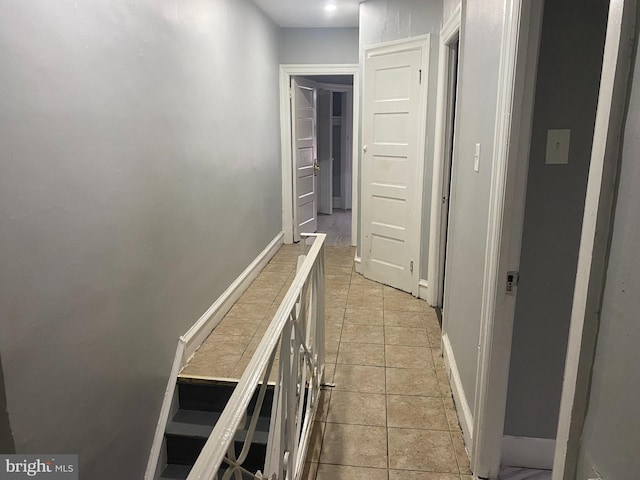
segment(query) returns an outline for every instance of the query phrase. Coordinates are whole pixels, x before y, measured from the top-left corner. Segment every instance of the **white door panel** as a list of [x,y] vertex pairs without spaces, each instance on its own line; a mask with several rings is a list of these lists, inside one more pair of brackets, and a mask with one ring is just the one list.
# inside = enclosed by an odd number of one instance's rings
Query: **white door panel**
[[365,276],[408,292],[415,292],[418,281],[414,277],[413,265],[419,261],[419,246],[422,181],[426,100],[422,71],[425,64],[426,42],[413,42],[415,46],[411,49],[401,45],[382,47],[367,50],[365,64],[362,182],[362,223],[363,237],[362,254],[363,272]]
[[292,93],[291,104],[293,121],[292,125],[294,180],[293,184],[294,200],[294,240],[298,242],[301,233],[314,233],[317,228],[317,181],[316,176],[317,156],[316,114],[317,92],[316,83],[305,79],[292,78]]

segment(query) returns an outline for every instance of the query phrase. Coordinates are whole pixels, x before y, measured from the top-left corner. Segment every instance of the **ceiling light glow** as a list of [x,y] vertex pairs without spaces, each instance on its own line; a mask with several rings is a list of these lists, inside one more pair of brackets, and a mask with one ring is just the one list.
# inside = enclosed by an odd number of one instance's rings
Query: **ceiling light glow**
[[323,8],[328,12],[332,12],[336,10],[337,8],[338,7],[334,4],[328,4]]

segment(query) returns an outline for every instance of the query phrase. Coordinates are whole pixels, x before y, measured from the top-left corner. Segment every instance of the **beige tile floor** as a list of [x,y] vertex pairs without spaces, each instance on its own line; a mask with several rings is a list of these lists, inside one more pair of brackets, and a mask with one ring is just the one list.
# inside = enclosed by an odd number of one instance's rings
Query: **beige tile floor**
[[[326,246],[326,383],[334,383],[336,387],[326,387],[310,445],[304,478],[308,480],[471,480],[471,473],[440,352],[440,330],[435,313],[426,303],[402,292],[366,279],[352,270],[354,251],[351,247],[332,247]],[[284,246],[272,260],[210,336],[182,372],[182,376],[238,378],[246,366],[294,276],[299,246]]]

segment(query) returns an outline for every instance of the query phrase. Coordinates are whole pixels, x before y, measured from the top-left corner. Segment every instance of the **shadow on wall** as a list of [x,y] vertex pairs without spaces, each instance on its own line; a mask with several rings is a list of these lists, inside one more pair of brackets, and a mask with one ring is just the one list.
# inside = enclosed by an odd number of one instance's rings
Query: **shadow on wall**
[[10,426],[7,408],[5,389],[4,377],[2,365],[2,360],[0,355],[0,453],[15,453],[15,447],[13,437]]

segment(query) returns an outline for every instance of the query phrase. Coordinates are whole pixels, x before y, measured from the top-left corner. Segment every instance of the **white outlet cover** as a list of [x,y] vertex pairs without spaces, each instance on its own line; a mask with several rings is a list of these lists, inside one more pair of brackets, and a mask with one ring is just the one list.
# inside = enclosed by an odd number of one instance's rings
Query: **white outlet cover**
[[546,164],[569,164],[570,129],[549,129],[547,135],[547,141],[545,161]]

